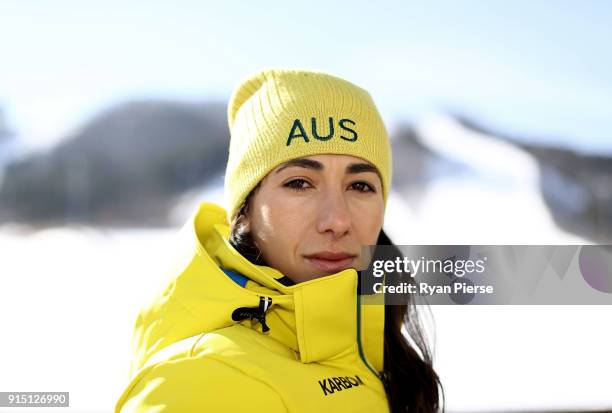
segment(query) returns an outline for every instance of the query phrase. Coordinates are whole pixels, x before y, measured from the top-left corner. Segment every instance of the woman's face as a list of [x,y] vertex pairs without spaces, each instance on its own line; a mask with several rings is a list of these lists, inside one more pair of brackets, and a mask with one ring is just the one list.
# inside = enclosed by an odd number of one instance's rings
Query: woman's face
[[375,245],[383,223],[384,206],[381,180],[374,166],[359,158],[345,155],[316,155],[292,160],[280,165],[269,173],[261,182],[259,188],[251,199],[247,220],[253,238],[268,265],[275,268],[297,283],[332,274],[348,268],[360,268],[362,264],[362,245]]

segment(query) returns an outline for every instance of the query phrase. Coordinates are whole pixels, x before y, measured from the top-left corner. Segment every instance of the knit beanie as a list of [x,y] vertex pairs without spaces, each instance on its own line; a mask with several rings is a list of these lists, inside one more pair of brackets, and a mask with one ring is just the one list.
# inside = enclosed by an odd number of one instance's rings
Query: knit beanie
[[391,184],[391,152],[388,134],[375,104],[367,91],[341,78],[322,72],[282,69],[267,69],[259,72],[243,80],[232,93],[228,107],[228,120],[231,136],[228,161],[225,177],[225,196],[228,209],[228,219],[231,221],[248,194],[270,171],[284,162],[301,157],[324,154],[352,155],[367,161],[376,167],[382,179],[383,195],[385,206]]

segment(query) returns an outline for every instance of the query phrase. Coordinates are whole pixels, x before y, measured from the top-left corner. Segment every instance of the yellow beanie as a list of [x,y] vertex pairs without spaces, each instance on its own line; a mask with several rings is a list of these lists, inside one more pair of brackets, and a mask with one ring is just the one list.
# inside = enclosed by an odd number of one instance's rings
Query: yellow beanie
[[229,220],[233,219],[243,201],[253,188],[275,167],[292,159],[321,154],[339,154],[356,156],[369,162],[377,168],[382,178],[383,196],[386,203],[391,183],[391,153],[388,134],[372,98],[367,91],[343,79],[321,72],[297,70],[269,69],[257,73],[244,80],[233,92],[228,107],[228,120],[231,137],[225,180],[225,193]]

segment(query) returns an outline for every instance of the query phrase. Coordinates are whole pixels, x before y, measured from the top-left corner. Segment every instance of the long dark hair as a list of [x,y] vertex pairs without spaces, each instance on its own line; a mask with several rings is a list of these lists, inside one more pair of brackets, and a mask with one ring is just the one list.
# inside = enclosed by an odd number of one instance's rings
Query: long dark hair
[[[441,382],[433,367],[433,361],[416,305],[410,298],[412,294],[403,294],[406,298],[405,304],[385,305],[384,347],[384,370],[382,376],[385,384],[390,411],[394,413],[403,412],[415,412],[422,413],[437,412],[440,408],[440,397],[443,393]],[[246,198],[231,223],[230,242],[235,249],[251,262],[258,265],[267,265],[260,252],[256,246],[246,223],[251,198],[258,188],[259,184]],[[391,253],[400,256],[401,252],[393,244],[382,229],[378,238],[377,245],[391,246]],[[402,333],[402,326],[406,327],[409,338]]]

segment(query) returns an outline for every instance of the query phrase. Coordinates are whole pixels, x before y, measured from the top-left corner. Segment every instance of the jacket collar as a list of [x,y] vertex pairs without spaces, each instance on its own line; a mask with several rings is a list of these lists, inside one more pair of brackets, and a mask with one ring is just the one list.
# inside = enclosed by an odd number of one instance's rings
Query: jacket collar
[[[377,372],[383,370],[384,309],[383,305],[362,305],[357,294],[357,272],[352,269],[309,281],[287,286],[278,281],[283,275],[272,267],[254,265],[236,251],[228,242],[229,230],[225,210],[214,204],[203,203],[181,232],[179,247],[180,253],[168,286],[151,304],[142,310],[136,325],[134,346],[135,354],[132,374],[140,369],[154,353],[183,339],[229,326],[238,322],[261,331],[261,325],[251,320],[232,321],[232,312],[239,307],[257,307],[261,296],[272,297],[272,305],[266,314],[266,322],[270,329],[266,334],[293,350],[303,363],[323,361],[356,349]],[[246,276],[248,281],[244,287],[240,286],[225,273],[224,268]]]

